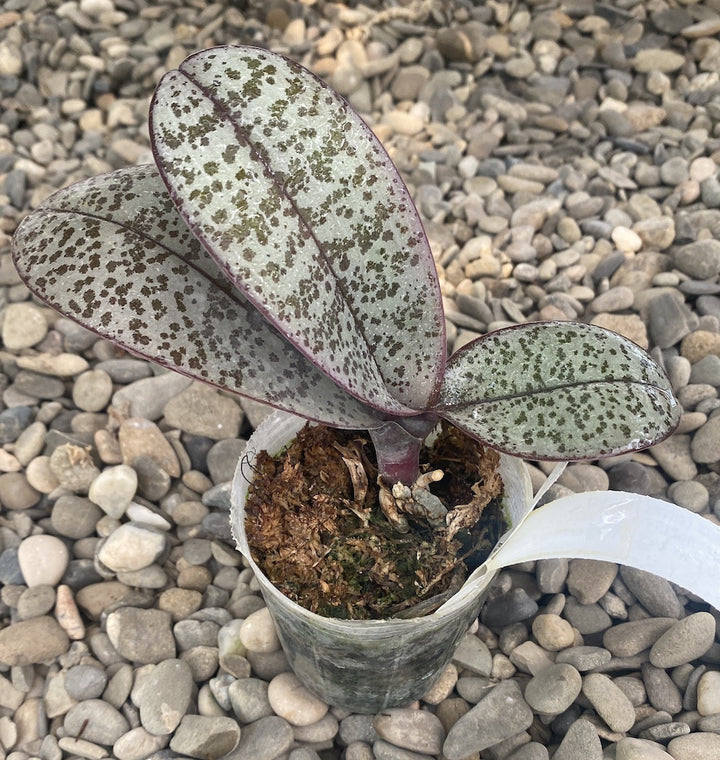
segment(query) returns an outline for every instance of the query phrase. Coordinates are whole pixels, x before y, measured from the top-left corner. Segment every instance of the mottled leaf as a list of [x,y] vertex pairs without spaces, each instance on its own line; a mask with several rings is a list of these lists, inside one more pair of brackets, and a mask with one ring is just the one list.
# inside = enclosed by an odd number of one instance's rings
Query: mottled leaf
[[626,338],[596,326],[567,322],[535,323],[499,330],[477,339],[454,354],[449,360],[438,408],[440,414],[494,448],[525,458],[574,460],[601,457],[650,446],[670,434],[678,423],[680,410],[666,375],[644,350]]
[[174,200],[192,230],[232,280],[271,322],[337,383],[361,400],[391,412],[406,413],[398,403],[417,410],[426,408],[436,398],[444,363],[445,339],[441,300],[433,259],[418,216],[402,180],[377,138],[344,100],[303,67],[279,55],[257,48],[225,46],[197,52],[161,79],[151,105],[150,128],[157,164]]
[[338,427],[375,427],[380,415],[341,390],[271,327],[222,275],[214,261],[191,234],[170,199],[155,167],[151,165],[124,169],[81,182],[55,193],[22,222],[13,239],[13,257],[19,272],[32,291],[53,308],[133,352],[189,376]]

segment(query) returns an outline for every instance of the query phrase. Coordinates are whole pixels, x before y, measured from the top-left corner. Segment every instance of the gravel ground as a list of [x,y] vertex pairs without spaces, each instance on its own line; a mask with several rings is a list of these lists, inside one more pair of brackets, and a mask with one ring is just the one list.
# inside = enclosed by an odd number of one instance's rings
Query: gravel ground
[[610,488],[658,495],[717,523],[720,512],[720,180],[720,1],[594,3],[589,0],[469,3],[411,2],[349,6],[322,2],[217,3],[131,0],[5,0],[0,16],[0,297],[2,322],[0,444],[0,753],[8,759],[226,757],[236,760],[419,760],[423,758],[521,760],[694,760],[720,757],[720,644],[716,641],[719,612],[659,578],[605,562],[547,560],[501,572],[478,622],[439,681],[418,705],[373,716],[353,715],[316,700],[290,674],[252,576],[233,547],[227,524],[228,482],[246,438],[266,410],[156,370],[35,303],[12,270],[9,241],[21,217],[55,189],[75,180],[150,158],[145,122],[149,97],[159,76],[197,48],[232,42],[253,43],[287,53],[330,81],[372,125],[403,172],[427,226],[443,283],[451,348],[496,327],[541,318],[591,321],[630,336],[665,364],[685,411],[677,434],[648,452],[568,468],[551,494]]

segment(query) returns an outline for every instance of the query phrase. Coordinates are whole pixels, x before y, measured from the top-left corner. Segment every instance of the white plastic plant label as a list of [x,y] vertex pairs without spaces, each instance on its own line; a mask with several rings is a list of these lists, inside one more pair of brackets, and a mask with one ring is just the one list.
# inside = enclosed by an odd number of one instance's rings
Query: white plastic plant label
[[531,512],[507,537],[485,564],[490,573],[513,564],[547,558],[581,558],[603,560],[631,566],[660,576],[678,585],[720,609],[720,526],[679,506],[648,496],[616,491],[596,491],[575,494],[555,500]]

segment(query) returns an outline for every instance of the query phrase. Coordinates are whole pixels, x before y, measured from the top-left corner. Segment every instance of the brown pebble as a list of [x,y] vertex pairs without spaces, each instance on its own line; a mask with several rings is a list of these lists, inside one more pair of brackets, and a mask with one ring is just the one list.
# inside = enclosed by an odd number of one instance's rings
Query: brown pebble
[[62,584],[57,587],[56,598],[55,615],[59,624],[71,640],[82,640],[85,635],[85,627],[73,596],[72,591],[69,586]]
[[0,631],[0,662],[8,666],[23,666],[46,662],[66,652],[69,647],[69,639],[66,633],[54,618],[47,616],[42,616],[12,624]]

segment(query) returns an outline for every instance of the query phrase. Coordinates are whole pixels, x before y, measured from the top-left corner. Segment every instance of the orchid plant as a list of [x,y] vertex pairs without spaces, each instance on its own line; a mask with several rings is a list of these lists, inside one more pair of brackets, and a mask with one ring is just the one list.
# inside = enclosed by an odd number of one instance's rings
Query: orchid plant
[[225,45],[197,52],[160,80],[151,103],[149,125],[155,164],[121,169],[59,190],[22,221],[12,242],[15,265],[29,288],[51,307],[132,352],[191,377],[333,427],[368,430],[375,447],[381,479],[411,512],[415,500],[407,494],[419,483],[419,448],[441,418],[493,448],[526,459],[589,460],[649,446],[667,436],[677,424],[680,411],[665,373],[639,346],[614,333],[585,323],[539,322],[504,328],[474,340],[448,358],[441,293],[433,257],[418,214],[396,167],[373,132],[340,96],[298,63],[259,48]]

